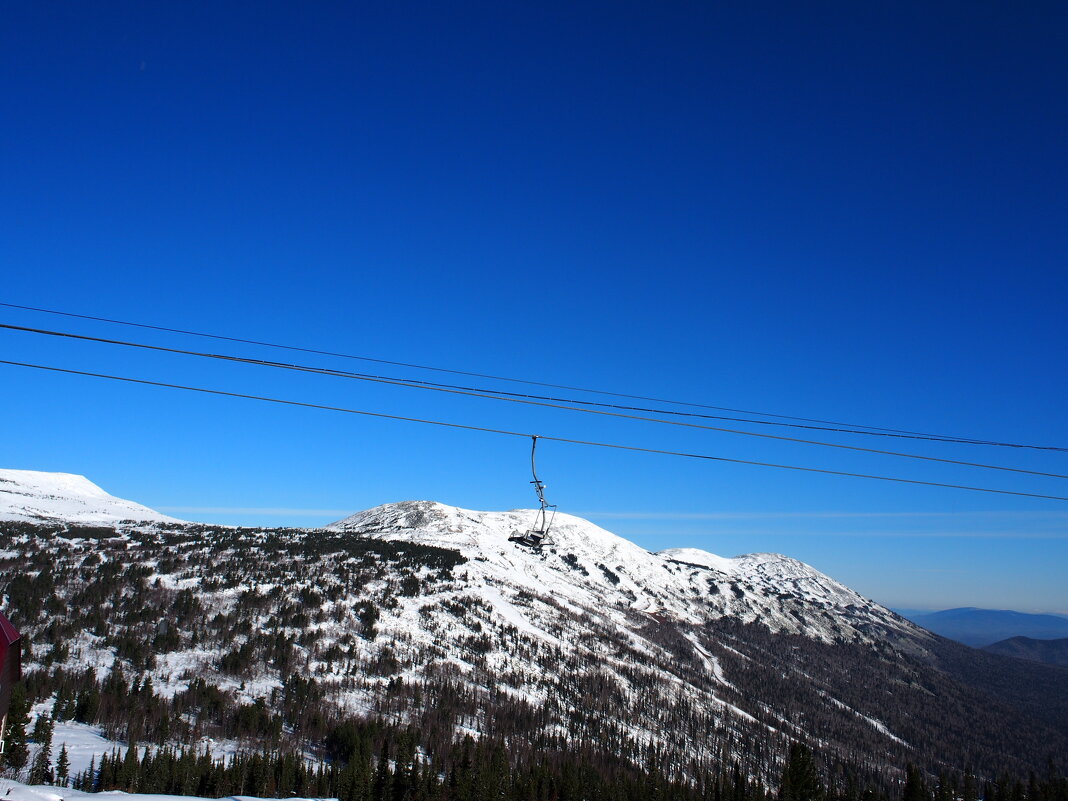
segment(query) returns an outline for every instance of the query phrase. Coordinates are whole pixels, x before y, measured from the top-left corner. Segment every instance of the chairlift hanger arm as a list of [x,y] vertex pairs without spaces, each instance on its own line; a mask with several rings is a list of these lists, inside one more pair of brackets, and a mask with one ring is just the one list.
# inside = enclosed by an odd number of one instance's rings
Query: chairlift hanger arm
[[[512,541],[535,549],[545,543],[555,515],[556,507],[549,504],[544,495],[545,484],[538,478],[536,470],[536,451],[538,435],[531,435],[532,442],[531,453],[531,463],[532,479],[530,483],[534,486],[539,502],[539,507],[535,514],[535,518],[531,528],[521,535],[518,531],[512,536],[508,538]],[[548,509],[554,510],[551,518],[547,513]]]

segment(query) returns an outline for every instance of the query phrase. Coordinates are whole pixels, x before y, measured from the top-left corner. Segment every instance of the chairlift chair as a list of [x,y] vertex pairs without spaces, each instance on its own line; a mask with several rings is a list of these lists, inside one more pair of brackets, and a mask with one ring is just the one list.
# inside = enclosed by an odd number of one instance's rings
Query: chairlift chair
[[[539,501],[539,507],[532,526],[524,532],[514,531],[508,540],[533,549],[537,549],[547,543],[547,538],[555,516],[557,506],[548,504],[544,494],[545,484],[537,477],[535,459],[536,447],[538,436],[532,436],[531,467],[533,479],[530,483],[533,485]],[[549,516],[549,510],[553,512]]]

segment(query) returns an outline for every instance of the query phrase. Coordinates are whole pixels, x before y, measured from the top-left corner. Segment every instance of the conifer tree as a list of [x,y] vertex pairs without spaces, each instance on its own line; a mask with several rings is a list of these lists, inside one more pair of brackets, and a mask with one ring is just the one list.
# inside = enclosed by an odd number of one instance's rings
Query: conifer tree
[[97,782],[96,759],[94,755],[91,759],[90,765],[86,770],[82,784],[81,790],[87,792],[95,792],[97,788]]
[[68,783],[70,764],[69,758],[65,743],[63,743],[56,762],[56,780],[60,787],[66,787]]
[[920,771],[910,762],[906,769],[906,780],[903,795],[903,801],[930,801],[930,795],[927,789],[926,784]]
[[119,780],[120,788],[129,792],[136,791],[138,784],[138,778],[140,771],[140,766],[138,758],[138,750],[136,742],[131,739],[120,771],[120,776]]
[[32,740],[37,743],[42,744],[46,742],[51,743],[52,735],[54,728],[54,721],[47,713],[43,713],[35,719],[32,735]]
[[787,763],[784,769],[778,797],[780,801],[821,801],[824,797],[824,789],[816,770],[815,763],[810,749],[802,743],[794,742],[791,747]]
[[382,751],[379,758],[374,780],[373,789],[373,795],[374,801],[389,801],[392,793],[392,775],[389,764],[390,757],[388,741],[383,744]]
[[34,785],[43,784],[48,784],[52,782],[51,750],[51,732],[48,730],[46,740],[40,743],[39,747],[34,757],[30,772],[29,783]]
[[49,714],[43,713],[36,718],[33,730],[33,739],[39,746],[31,766],[30,779],[30,784],[40,784],[51,783],[53,777],[51,762],[52,740],[54,724]]
[[55,699],[53,704],[51,716],[53,720],[63,720],[64,711],[66,706],[66,689],[61,685],[57,690]]
[[1028,801],[1039,801],[1042,795],[1039,787],[1036,774],[1032,770],[1029,775],[1028,783],[1027,796]]
[[978,797],[978,792],[975,779],[969,767],[965,773],[962,790],[962,801],[977,801]]
[[29,752],[26,728],[29,723],[29,715],[30,707],[24,688],[21,683],[14,686],[9,707],[7,726],[5,737],[4,762],[8,773],[17,779],[29,760]]
[[935,801],[954,801],[955,795],[955,789],[945,771],[941,771],[938,782],[934,795]]

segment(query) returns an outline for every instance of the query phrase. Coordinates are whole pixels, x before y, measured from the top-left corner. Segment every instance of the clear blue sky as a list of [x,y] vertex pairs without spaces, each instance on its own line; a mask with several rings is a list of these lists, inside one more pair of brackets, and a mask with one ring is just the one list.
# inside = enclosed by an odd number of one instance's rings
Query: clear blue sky
[[[1062,4],[922,3],[635,4],[93,3],[33,2],[7,7],[0,43],[5,105],[0,203],[0,300],[469,370],[782,413],[1067,447],[1068,249],[1068,17]],[[525,441],[1,368],[2,466],[83,473],[112,492],[188,518],[243,523],[318,524],[382,502],[421,497],[481,509],[530,506]],[[1068,504],[545,444],[540,457],[550,499],[650,548],[690,545],[726,554],[773,549],[806,560],[883,603],[913,607],[984,606],[1068,612]],[[1068,483],[520,407],[313,376],[294,376],[0,331],[0,357],[525,431],[1063,495]],[[1068,473],[1068,454],[896,442],[902,450]],[[182,338],[0,309],[0,321],[196,347]],[[270,352],[213,342],[214,350],[270,357]]]

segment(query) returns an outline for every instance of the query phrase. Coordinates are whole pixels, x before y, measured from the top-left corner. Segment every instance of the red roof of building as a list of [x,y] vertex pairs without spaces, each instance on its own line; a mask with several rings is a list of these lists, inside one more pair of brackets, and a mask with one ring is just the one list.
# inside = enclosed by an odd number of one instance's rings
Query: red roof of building
[[10,697],[10,683],[19,681],[21,677],[21,636],[19,632],[6,616],[0,613],[0,674],[3,678],[3,685],[0,685],[0,699],[3,705],[0,715],[7,716],[7,701]]
[[[0,671],[5,677],[5,683],[9,681],[18,681],[21,677],[21,647],[19,643],[21,635],[4,614],[0,613]],[[3,712],[6,716],[6,707]]]
[[20,639],[21,635],[15,627],[6,616],[0,613],[0,649],[6,651],[7,647],[13,644]]

